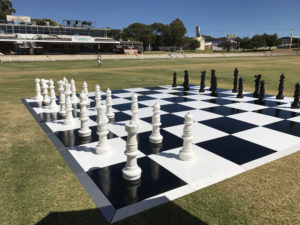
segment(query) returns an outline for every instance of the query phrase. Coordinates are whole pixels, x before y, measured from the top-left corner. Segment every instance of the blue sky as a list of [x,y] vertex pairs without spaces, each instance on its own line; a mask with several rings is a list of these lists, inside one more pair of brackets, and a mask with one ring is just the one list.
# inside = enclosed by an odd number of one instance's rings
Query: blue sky
[[289,36],[289,28],[295,28],[294,35],[300,36],[300,0],[247,0],[218,0],[210,1],[196,0],[174,1],[158,0],[147,1],[141,0],[83,0],[11,0],[16,10],[16,15],[30,16],[32,18],[51,18],[60,23],[65,19],[74,19],[95,21],[97,27],[123,28],[134,22],[149,24],[156,22],[168,24],[176,18],[180,18],[186,26],[188,36],[195,36],[195,26],[200,25],[202,34],[211,35],[217,37],[224,36],[228,33],[234,33],[239,36],[251,36],[255,34],[268,33],[278,33],[279,36]]

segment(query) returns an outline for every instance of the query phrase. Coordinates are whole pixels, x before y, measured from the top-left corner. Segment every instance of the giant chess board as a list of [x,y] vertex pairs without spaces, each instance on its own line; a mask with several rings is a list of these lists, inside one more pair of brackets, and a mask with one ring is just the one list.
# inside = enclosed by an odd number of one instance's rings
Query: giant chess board
[[[109,125],[108,143],[113,147],[109,155],[95,155],[95,147],[98,141],[95,104],[95,93],[90,92],[89,124],[92,134],[90,138],[81,139],[78,135],[80,124],[79,116],[80,110],[79,104],[74,105],[73,115],[76,121],[75,125],[64,125],[62,119],[56,111],[52,111],[46,107],[40,107],[34,98],[23,99],[22,101],[45,132],[96,204],[108,222],[114,222],[193,192],[297,151],[300,149],[300,109],[291,109],[292,97],[278,100],[273,96],[265,95],[266,101],[264,105],[255,104],[255,100],[250,93],[244,93],[244,98],[237,98],[230,90],[218,89],[218,97],[211,97],[207,87],[205,93],[199,93],[199,86],[191,85],[190,90],[185,92],[182,87],[173,88],[169,86],[165,86],[112,90],[113,111],[116,117]],[[127,135],[124,124],[131,119],[131,97],[133,92],[138,95],[139,117],[141,122],[140,131],[138,135],[138,147],[139,151],[137,163],[143,169],[140,183],[129,183],[122,179],[122,169],[125,165],[126,157],[124,153]],[[195,121],[193,125],[193,148],[197,157],[192,161],[182,161],[177,157],[183,144],[182,138],[184,123],[184,116],[188,111],[192,114]],[[153,145],[148,142],[152,127],[151,123],[153,111],[152,107],[157,101],[161,107],[161,132],[164,142],[160,145]],[[102,101],[105,106],[105,93],[102,91]]]

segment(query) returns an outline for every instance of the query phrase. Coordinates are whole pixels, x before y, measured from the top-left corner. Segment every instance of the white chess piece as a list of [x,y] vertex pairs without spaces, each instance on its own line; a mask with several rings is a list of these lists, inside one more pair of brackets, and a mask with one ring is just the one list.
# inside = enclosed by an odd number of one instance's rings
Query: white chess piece
[[43,97],[43,103],[44,101],[45,105],[49,105],[50,103],[50,99],[48,93],[48,87],[49,87],[47,83],[50,81],[42,79],[41,81],[42,81]]
[[58,89],[60,93],[59,104],[60,102],[60,109],[59,113],[61,116],[65,116],[66,114],[65,98],[64,89],[64,82],[65,81],[62,80],[58,81],[59,88]]
[[109,119],[113,119],[115,115],[114,114],[112,111],[112,103],[111,90],[108,88],[106,92],[106,114]]
[[138,113],[139,112],[137,100],[137,95],[134,93],[133,92],[132,98],[131,111],[132,117],[132,121],[138,125],[139,127],[140,123]]
[[67,81],[66,77],[63,77],[64,84],[68,84],[68,79]]
[[54,83],[52,79],[51,78],[49,82],[50,88],[50,104],[49,108],[52,110],[53,110],[57,111],[58,107],[56,103],[56,97]]
[[72,78],[71,81],[71,93],[72,91],[71,100],[72,104],[74,104],[78,103],[79,100],[77,96],[76,95],[76,89],[75,82]]
[[156,102],[153,107],[153,111],[152,124],[153,127],[152,132],[149,138],[150,143],[157,144],[162,143],[163,137],[160,133],[160,124],[161,126],[160,117],[160,105]]
[[64,121],[65,126],[66,125],[70,125],[74,124],[74,119],[72,113],[72,105],[70,97],[71,92],[70,89],[70,84],[65,84],[64,87],[65,98],[66,112],[66,117]]
[[137,133],[139,130],[139,125],[132,121],[128,122],[130,123],[126,123],[125,128],[128,133],[128,137],[127,137],[125,154],[127,157],[126,165],[123,169],[122,172],[124,180],[133,181],[140,179],[141,175],[142,172],[140,167],[138,166],[137,161],[138,150],[137,148],[138,144],[137,139]]
[[41,95],[40,80],[41,79],[37,78],[35,80],[36,86],[35,84],[36,89],[35,87],[36,92],[36,96],[35,99],[39,102],[41,102],[43,100],[43,96]]
[[102,101],[101,97],[100,86],[97,84],[95,88],[95,95],[96,107],[97,109],[100,105],[101,107],[101,99]]
[[99,112],[98,119],[99,117],[97,124],[98,124],[97,129],[97,133],[99,137],[99,141],[96,147],[95,146],[96,154],[100,155],[104,155],[109,153],[111,149],[110,145],[109,145],[107,140],[107,136],[109,132],[107,126],[109,120],[103,111],[103,110],[100,106],[99,108]]
[[88,101],[88,97],[83,93],[81,93],[80,96],[80,115],[81,127],[78,132],[78,135],[81,137],[87,137],[91,136],[91,131],[88,125],[89,116],[88,113],[87,106],[86,108]]
[[[86,94],[87,98],[89,96],[88,87],[87,83],[84,81],[83,84],[83,90],[82,91]],[[90,99],[88,99],[88,106],[90,106]]]
[[191,113],[189,111],[185,116],[185,123],[183,131],[183,137],[182,135],[183,141],[183,147],[180,151],[179,154],[179,158],[184,161],[190,161],[194,159],[195,157],[195,153],[193,149],[192,143],[193,137],[192,129],[193,121],[193,117]]

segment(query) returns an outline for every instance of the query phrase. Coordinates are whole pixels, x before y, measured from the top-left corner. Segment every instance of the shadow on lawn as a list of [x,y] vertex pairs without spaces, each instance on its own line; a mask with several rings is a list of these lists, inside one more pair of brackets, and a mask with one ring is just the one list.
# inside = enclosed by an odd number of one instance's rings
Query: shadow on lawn
[[[167,204],[159,206],[138,214],[125,219],[113,224],[120,225],[131,224],[146,225],[150,225],[154,224],[157,225],[188,224],[207,225],[196,217],[192,215],[178,206],[172,202],[165,203]],[[85,210],[79,211],[57,212],[52,212],[36,224],[39,225],[90,225],[95,225],[99,224],[104,225],[108,224],[97,208],[95,209]]]

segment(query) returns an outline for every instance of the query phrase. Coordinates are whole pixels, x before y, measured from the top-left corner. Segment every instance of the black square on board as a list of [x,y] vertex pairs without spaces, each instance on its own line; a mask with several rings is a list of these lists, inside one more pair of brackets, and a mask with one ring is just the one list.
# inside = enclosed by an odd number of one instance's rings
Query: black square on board
[[[113,120],[111,121],[113,122],[117,122],[126,121],[131,119],[131,116],[122,112],[115,112],[115,116]],[[96,122],[97,120],[97,115],[93,115],[95,116],[90,116],[90,119]]]
[[[131,110],[131,107],[132,103],[123,103],[125,104],[112,105],[113,108],[117,110],[122,111]],[[141,108],[143,108],[148,107],[148,106],[138,103],[138,107]]]
[[193,108],[178,104],[170,104],[166,105],[162,105],[161,107],[161,110],[172,113],[178,112],[185,111],[193,110]]
[[146,95],[161,94],[161,92],[155,91],[140,91],[135,93],[139,94]]
[[[144,95],[141,95],[137,96],[138,101],[142,101],[151,100],[155,99],[155,98]],[[131,97],[127,97],[124,99],[130,100],[131,102],[132,98]]]
[[238,109],[222,106],[219,106],[215,107],[205,108],[201,109],[201,110],[214,113],[225,116],[231,115],[239,113],[246,112],[246,111]]
[[161,100],[163,100],[175,103],[179,103],[186,102],[195,101],[197,100],[183,97],[171,97],[169,98],[165,98]]
[[[183,145],[183,139],[176,136],[162,129],[161,128],[160,132],[163,137],[163,142],[160,144],[154,144],[150,143],[149,138],[152,132],[151,131],[138,134],[138,149],[146,155],[155,154],[164,151],[180,147],[184,146]],[[122,137],[126,142],[127,138],[128,137]]]
[[254,160],[276,152],[276,151],[270,149],[253,143],[230,135],[221,138],[215,139],[208,141],[195,144],[205,149],[231,161],[235,163],[240,165]]
[[153,91],[158,90],[166,90],[167,88],[157,86],[155,87],[146,87],[144,88],[152,91],[155,90]]
[[[171,114],[163,114],[165,115],[161,115],[161,128],[164,128],[179,125],[184,124],[184,118]],[[141,118],[141,120],[145,121],[151,124],[152,120],[152,117],[148,117],[146,118]]]
[[[225,105],[235,103],[239,102],[238,101],[230,100],[219,98],[214,98],[216,99],[211,99],[203,100],[203,101],[216,104],[221,105]],[[226,95],[225,93],[224,95]],[[228,98],[228,95],[227,96]]]
[[287,119],[295,117],[300,114],[298,114],[298,113],[285,110],[283,110],[276,108],[267,108],[263,109],[254,111],[252,111],[258,113],[275,117],[285,119]]
[[[79,129],[70,130],[62,131],[55,132],[55,134],[61,142],[65,147],[71,147],[86,144],[99,141],[99,137],[97,133],[97,126],[88,127],[91,129],[91,136],[87,137],[80,137],[78,134]],[[110,132],[109,132],[107,136],[108,139],[116,138],[117,137],[114,133]]]
[[227,117],[222,117],[220,118],[212,119],[199,122],[206,125],[230,134],[236,133],[242,131],[256,127],[258,126],[252,124],[241,121]]
[[137,158],[137,162],[142,171],[141,178],[139,183],[130,183],[125,181],[122,176],[122,170],[125,166],[125,162],[98,169],[92,170],[87,173],[94,182],[98,187],[104,194],[116,209],[119,209],[126,206],[130,205],[148,198],[180,187],[186,185],[186,183],[176,176],[164,168],[154,161],[147,157]]
[[292,121],[286,120],[285,120],[274,123],[263,126],[277,131],[278,131],[292,135],[300,137],[300,123]]

